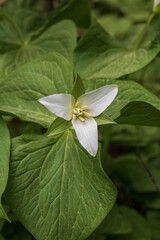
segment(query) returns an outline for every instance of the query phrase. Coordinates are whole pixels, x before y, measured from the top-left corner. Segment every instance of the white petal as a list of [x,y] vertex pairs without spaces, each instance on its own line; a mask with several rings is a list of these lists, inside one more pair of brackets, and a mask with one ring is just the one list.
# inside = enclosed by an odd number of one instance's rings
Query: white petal
[[86,106],[87,104],[88,108],[87,111],[91,113],[93,117],[95,117],[101,114],[112,102],[115,98],[118,92],[118,87],[115,85],[107,85],[100,88],[87,93],[79,97],[77,101],[80,102],[81,105]]
[[70,120],[72,117],[72,112],[73,106],[75,102],[74,97],[72,95],[68,94],[55,94],[39,99],[38,101],[42,104],[50,111],[55,114],[55,115],[65,119],[66,120]]
[[154,6],[156,7],[160,2],[160,0],[154,0]]
[[72,124],[74,128],[78,139],[81,145],[93,156],[95,156],[97,152],[98,148],[98,132],[97,125],[96,121],[92,118],[85,118],[85,121],[83,122],[78,119],[74,120],[72,120]]

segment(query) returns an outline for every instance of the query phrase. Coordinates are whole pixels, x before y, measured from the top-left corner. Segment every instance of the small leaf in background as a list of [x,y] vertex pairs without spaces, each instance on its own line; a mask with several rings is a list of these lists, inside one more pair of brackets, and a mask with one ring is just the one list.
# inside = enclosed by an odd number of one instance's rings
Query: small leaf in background
[[9,220],[3,208],[2,203],[2,195],[6,187],[8,179],[9,166],[10,148],[10,137],[8,129],[5,123],[2,118],[1,116],[0,118],[0,184],[0,218],[5,218],[3,219]]
[[132,225],[128,217],[125,212],[121,206],[115,205],[111,211],[105,219],[101,224],[95,231],[87,240],[98,240],[102,238],[106,239],[107,234],[110,235],[126,234],[132,232]]
[[42,240],[46,238],[49,240],[55,239],[68,240],[81,240],[86,238],[100,223],[112,208],[116,198],[116,190],[114,186],[102,169],[99,158],[99,153],[96,158],[91,157],[79,144],[77,140],[70,130],[65,133],[54,138],[42,136],[31,136],[30,140],[24,136],[15,138],[12,144],[12,150],[10,174],[8,186],[6,192],[6,197],[7,201],[20,220],[26,227],[37,239]]
[[[151,178],[148,174],[144,166],[136,154],[137,153],[132,153],[134,154],[128,154],[120,157],[116,159],[115,163],[116,165],[116,169],[113,171],[115,171],[117,176],[119,176],[122,181],[130,188],[135,190],[138,192],[155,192],[157,191],[154,184],[153,183]],[[160,184],[160,169],[155,168],[150,165],[149,166],[149,167],[153,176],[154,176],[158,184]]]
[[131,223],[132,227],[132,231],[130,233],[126,234],[122,234],[113,236],[114,235],[108,237],[110,238],[108,239],[113,240],[147,240],[151,240],[152,238],[152,234],[151,229],[148,223],[145,218],[136,211],[132,209],[125,206],[120,206],[121,210],[124,213]]

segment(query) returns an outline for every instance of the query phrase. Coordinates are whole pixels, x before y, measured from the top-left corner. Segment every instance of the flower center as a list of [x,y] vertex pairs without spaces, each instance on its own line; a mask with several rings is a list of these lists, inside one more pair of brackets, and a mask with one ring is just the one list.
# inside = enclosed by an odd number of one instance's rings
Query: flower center
[[90,117],[92,116],[91,113],[89,113],[85,111],[88,107],[89,106],[80,106],[80,102],[76,102],[76,103],[73,108],[72,116],[75,121],[77,118],[82,121],[84,122],[85,120],[84,116],[85,117]]

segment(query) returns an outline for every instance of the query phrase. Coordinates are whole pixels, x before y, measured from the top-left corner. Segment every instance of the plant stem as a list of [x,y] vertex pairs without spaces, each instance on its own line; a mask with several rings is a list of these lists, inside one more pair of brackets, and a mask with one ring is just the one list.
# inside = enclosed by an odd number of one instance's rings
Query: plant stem
[[139,35],[133,50],[136,51],[143,39],[145,33],[148,27],[152,20],[155,16],[156,14],[153,12],[149,17],[140,34],[141,35]]
[[137,155],[141,161],[148,174],[152,181],[158,193],[160,193],[160,188],[157,183],[149,168],[148,166],[144,160],[140,152],[137,152]]
[[105,133],[106,133],[103,144],[101,152],[101,159],[103,160],[105,157],[106,152],[107,152],[110,139],[110,138],[112,131],[113,126],[112,125],[109,125],[105,126]]
[[18,37],[22,43],[23,47],[25,44],[25,42],[22,35],[15,24],[5,15],[4,16],[2,12],[1,15],[1,17],[7,21],[8,21],[8,22],[12,27],[16,33]]

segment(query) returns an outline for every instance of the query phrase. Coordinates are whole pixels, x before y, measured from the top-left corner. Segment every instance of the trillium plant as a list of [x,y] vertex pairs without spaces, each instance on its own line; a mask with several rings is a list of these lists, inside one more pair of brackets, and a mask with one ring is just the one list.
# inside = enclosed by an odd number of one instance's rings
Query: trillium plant
[[160,0],[24,0],[0,0],[0,240],[143,240],[160,240],[160,97]]
[[71,94],[55,94],[47,96],[38,100],[42,104],[50,111],[55,114],[55,115],[68,121],[72,119],[72,124],[75,131],[78,139],[81,144],[92,156],[96,155],[98,148],[98,135],[97,124],[94,118],[101,114],[112,102],[115,98],[118,92],[118,87],[115,85],[108,85],[92,91],[82,95],[76,100]]

